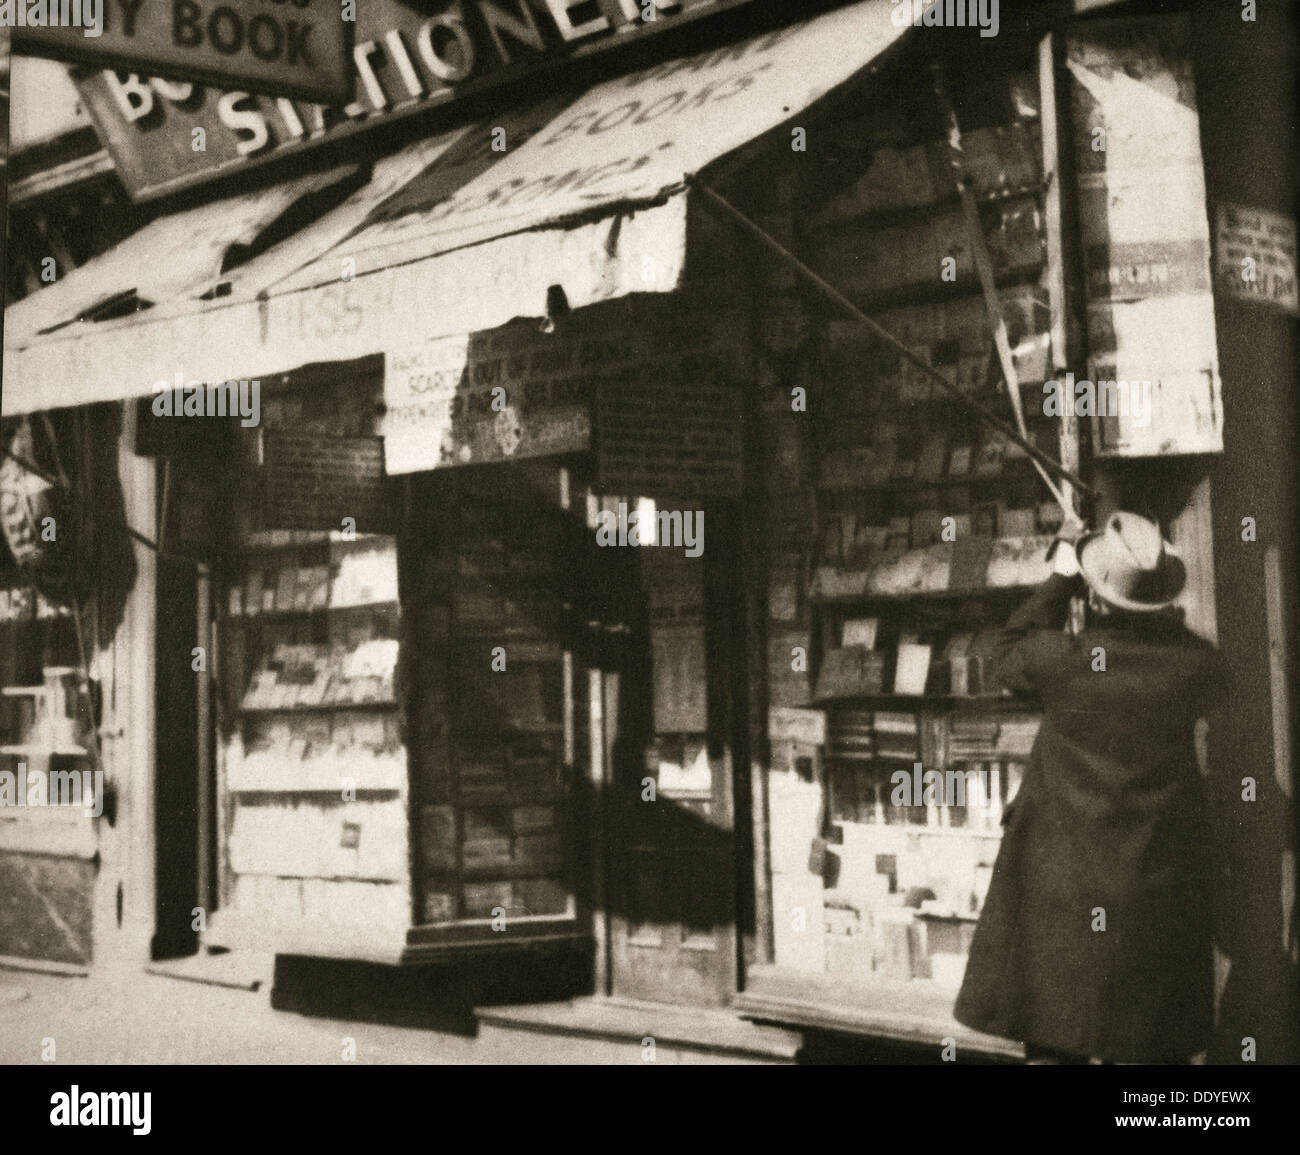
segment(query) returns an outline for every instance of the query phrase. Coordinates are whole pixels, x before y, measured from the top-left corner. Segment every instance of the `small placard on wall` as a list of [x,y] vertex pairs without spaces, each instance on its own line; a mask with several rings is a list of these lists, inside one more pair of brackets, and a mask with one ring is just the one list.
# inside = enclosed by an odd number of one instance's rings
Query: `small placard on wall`
[[1296,221],[1280,213],[1228,203],[1217,205],[1215,237],[1215,281],[1220,291],[1231,298],[1275,306],[1294,315],[1300,314],[1300,297],[1297,292],[1296,271]]
[[343,518],[355,519],[352,528],[359,533],[389,532],[392,526],[393,503],[385,495],[382,439],[371,437],[338,437],[266,432],[264,443],[264,514],[267,525],[280,529],[338,530],[344,526]]

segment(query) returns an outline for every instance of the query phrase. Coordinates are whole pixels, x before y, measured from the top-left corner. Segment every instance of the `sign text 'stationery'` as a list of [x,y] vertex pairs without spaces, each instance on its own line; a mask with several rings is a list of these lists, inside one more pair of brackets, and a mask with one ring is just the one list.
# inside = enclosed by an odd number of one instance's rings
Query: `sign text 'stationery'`
[[[204,90],[150,78],[166,71],[140,66],[132,72],[101,71],[79,79],[79,89],[125,184],[137,200],[156,196],[378,125],[422,109],[462,99],[568,61],[615,49],[650,35],[747,4],[748,0],[513,0],[367,0],[355,4],[355,35],[346,97],[309,105],[280,96],[250,95],[249,91]],[[292,18],[294,0],[242,0]],[[163,0],[105,0],[107,4],[159,3]],[[169,4],[210,3],[214,0],[165,0]],[[225,83],[227,90],[251,89],[253,85]]]

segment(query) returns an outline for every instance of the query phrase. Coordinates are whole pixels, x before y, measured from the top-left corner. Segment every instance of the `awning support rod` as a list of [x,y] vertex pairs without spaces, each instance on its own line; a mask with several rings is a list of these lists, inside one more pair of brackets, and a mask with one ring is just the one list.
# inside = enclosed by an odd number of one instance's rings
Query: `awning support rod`
[[835,288],[761,227],[692,173],[687,178],[688,185],[702,195],[707,203],[719,210],[745,233],[792,267],[848,315],[871,330],[875,336],[990,425],[1023,449],[1034,461],[1072,484],[1081,492],[1096,499],[1097,492],[1077,476],[1025,438],[1011,425],[957,387]]

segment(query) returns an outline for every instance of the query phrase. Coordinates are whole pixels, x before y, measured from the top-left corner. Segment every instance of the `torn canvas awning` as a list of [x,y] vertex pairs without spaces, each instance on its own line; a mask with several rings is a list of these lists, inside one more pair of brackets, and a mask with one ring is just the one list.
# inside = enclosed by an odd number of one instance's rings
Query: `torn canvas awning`
[[291,179],[266,189],[216,201],[154,220],[104,253],[69,271],[53,268],[54,280],[47,286],[4,308],[5,342],[23,342],[113,307],[125,312],[162,303],[194,300],[216,289],[226,262],[241,248],[253,246],[262,235],[305,200],[359,176],[359,166],[348,166]]
[[209,300],[175,299],[118,320],[79,321],[39,337],[30,322],[6,328],[3,411],[15,413],[147,395],[158,381],[220,381],[289,371],[307,362],[350,360],[423,339],[488,330],[517,317],[542,316],[554,285],[572,309],[634,293],[671,292],[680,285],[685,266],[687,177],[762,135],[792,121],[827,93],[852,79],[901,35],[888,0],[866,0],[805,22],[697,55],[668,61],[594,87],[566,105],[538,106],[456,133],[377,164],[371,183],[312,225],[220,278],[219,296]]

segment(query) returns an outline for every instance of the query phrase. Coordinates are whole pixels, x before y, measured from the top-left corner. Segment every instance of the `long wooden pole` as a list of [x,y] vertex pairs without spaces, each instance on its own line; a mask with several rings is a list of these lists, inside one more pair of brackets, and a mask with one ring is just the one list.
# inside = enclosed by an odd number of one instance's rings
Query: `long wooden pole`
[[857,306],[761,227],[694,174],[687,177],[688,185],[702,195],[705,201],[758,243],[795,269],[845,313],[871,330],[875,336],[986,422],[1023,449],[1032,459],[1089,496],[1096,497],[1096,492],[1079,477],[1020,435],[1019,431],[969,395],[963,392],[892,334]]

